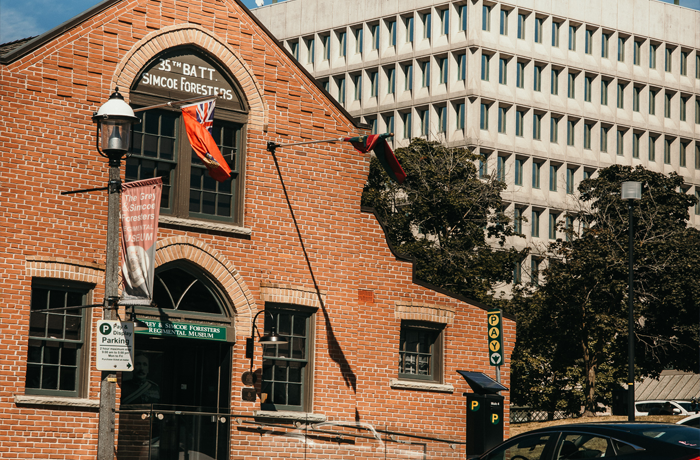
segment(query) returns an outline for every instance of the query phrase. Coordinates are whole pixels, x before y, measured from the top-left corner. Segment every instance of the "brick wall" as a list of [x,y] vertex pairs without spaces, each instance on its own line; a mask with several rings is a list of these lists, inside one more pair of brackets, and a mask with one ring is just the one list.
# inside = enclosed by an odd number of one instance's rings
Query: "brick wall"
[[[372,214],[360,211],[360,198],[370,159],[345,144],[325,144],[278,149],[277,157],[313,272],[312,279],[271,154],[265,150],[266,141],[296,142],[363,132],[311,81],[234,0],[127,0],[115,3],[50,40],[36,50],[0,67],[1,136],[0,141],[0,239],[5,256],[0,263],[0,337],[4,351],[0,359],[0,459],[95,459],[100,375],[94,368],[94,346],[91,350],[87,392],[74,404],[24,397],[31,277],[51,276],[94,282],[93,300],[102,301],[107,202],[104,192],[61,196],[60,191],[104,186],[108,167],[95,151],[95,129],[90,117],[118,83],[125,94],[142,66],[164,48],[189,43],[212,52],[237,79],[252,109],[247,127],[244,223],[251,236],[223,235],[217,232],[171,225],[160,228],[158,264],[184,257],[207,269],[224,288],[233,308],[238,339],[233,348],[231,412],[252,415],[260,404],[241,401],[241,375],[249,369],[243,339],[250,335],[250,318],[269,301],[287,301],[317,307],[312,411],[333,420],[357,420],[390,430],[423,433],[464,441],[466,383],[454,372],[458,369],[493,373],[486,358],[486,316],[483,310],[412,283],[411,263],[398,259],[388,248],[381,228]],[[444,384],[455,389],[441,392],[393,388],[390,380],[396,378],[400,321],[411,316],[447,323],[445,335]],[[232,424],[231,458],[270,458],[265,449],[293,449],[296,445]],[[502,370],[502,381],[509,387],[509,358],[515,339],[515,323],[505,320],[506,363]],[[103,314],[97,309],[90,314],[93,325]],[[321,291],[322,304],[315,290],[314,278]],[[95,343],[94,329],[88,342]]]

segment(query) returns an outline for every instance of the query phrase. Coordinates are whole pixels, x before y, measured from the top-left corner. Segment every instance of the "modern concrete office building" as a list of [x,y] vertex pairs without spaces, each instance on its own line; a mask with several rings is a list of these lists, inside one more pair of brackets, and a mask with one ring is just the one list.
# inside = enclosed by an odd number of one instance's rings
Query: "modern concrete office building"
[[[509,185],[504,195],[510,204],[509,210],[526,239],[514,239],[515,246],[533,243],[542,247],[557,236],[556,223],[565,218],[563,212],[574,206],[578,183],[600,168],[615,164],[638,165],[667,173],[674,171],[685,177],[688,193],[700,194],[700,12],[655,0],[523,0],[501,1],[477,0],[290,0],[256,9],[254,13],[347,110],[380,131],[394,131],[394,146],[404,146],[416,135],[441,140],[451,145],[471,147],[488,158],[481,172],[496,174]],[[533,269],[538,259],[523,261],[522,274]],[[695,224],[700,224],[700,207],[690,211]]]

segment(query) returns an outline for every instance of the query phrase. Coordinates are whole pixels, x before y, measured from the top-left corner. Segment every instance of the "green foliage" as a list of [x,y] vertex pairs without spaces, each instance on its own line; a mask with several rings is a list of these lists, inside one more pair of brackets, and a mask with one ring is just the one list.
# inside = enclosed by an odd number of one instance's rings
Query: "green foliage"
[[[407,179],[400,185],[390,180],[377,161],[372,160],[368,182],[363,192],[362,205],[374,207],[384,223],[390,240],[396,250],[417,260],[417,277],[432,284],[477,300],[488,301],[494,283],[512,281],[514,261],[521,260],[525,253],[503,248],[506,237],[514,235],[510,220],[500,211],[503,205],[500,193],[506,187],[504,183],[490,179],[486,180],[479,179],[474,164],[480,157],[463,148],[451,148],[421,139],[414,139],[408,147],[397,149],[396,156],[407,174]],[[487,243],[487,237],[495,246]]]
[[567,407],[573,412],[583,406],[588,413],[599,410],[599,403],[610,404],[610,391],[626,381],[627,370],[628,260],[629,205],[620,198],[621,181],[637,181],[642,183],[642,200],[633,204],[635,227],[634,250],[634,298],[636,358],[636,377],[655,376],[666,367],[698,371],[698,318],[700,311],[700,231],[688,227],[688,210],[697,199],[680,191],[684,180],[674,172],[668,176],[643,169],[616,165],[600,171],[596,178],[583,181],[580,185],[580,210],[569,213],[580,226],[568,230],[569,241],[558,240],[550,245],[548,263],[540,285],[519,290],[509,309],[518,317],[518,339],[513,368],[513,389],[515,403],[535,405],[542,408]]

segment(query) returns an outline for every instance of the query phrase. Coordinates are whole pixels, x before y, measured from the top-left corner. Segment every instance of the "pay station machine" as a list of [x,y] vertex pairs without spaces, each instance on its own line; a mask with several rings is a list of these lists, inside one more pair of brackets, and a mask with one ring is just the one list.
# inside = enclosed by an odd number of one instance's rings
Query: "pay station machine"
[[466,451],[467,457],[480,454],[497,445],[503,441],[504,415],[504,397],[497,393],[508,389],[507,388],[481,372],[457,371],[467,382],[474,393],[464,393],[467,399],[466,426]]

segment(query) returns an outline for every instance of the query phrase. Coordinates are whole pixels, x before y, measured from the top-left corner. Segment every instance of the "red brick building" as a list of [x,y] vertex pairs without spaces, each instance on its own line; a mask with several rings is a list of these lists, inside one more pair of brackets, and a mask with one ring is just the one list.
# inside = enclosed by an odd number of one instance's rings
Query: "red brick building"
[[[0,459],[91,459],[96,457],[100,376],[95,367],[96,321],[102,318],[102,308],[40,313],[31,311],[103,302],[107,203],[105,191],[61,196],[60,192],[105,186],[108,166],[95,150],[95,127],[90,118],[117,85],[131,106],[145,106],[215,92],[222,95],[217,102],[214,136],[233,170],[231,181],[216,185],[191,154],[179,110],[165,108],[141,111],[142,122],[134,127],[132,154],[122,169],[126,181],[162,175],[164,183],[156,261],[155,306],[137,308],[136,313],[151,325],[171,323],[188,330],[214,331],[206,340],[151,331],[136,338],[136,372],[118,375],[116,458],[170,459],[333,458],[335,452],[353,458],[464,458],[467,384],[455,371],[470,370],[495,375],[486,354],[486,315],[483,307],[422,285],[412,278],[412,263],[393,253],[372,211],[359,208],[370,159],[346,143],[318,144],[277,149],[276,160],[266,149],[266,142],[299,142],[367,133],[294,60],[237,0],[108,0],[40,37],[0,46],[0,189],[2,240],[0,335],[4,350],[0,359]],[[245,339],[251,336],[253,316],[265,308],[274,314],[277,328],[290,344],[264,347],[256,343],[253,362],[246,358]],[[515,322],[505,317],[503,384],[509,386],[509,357],[515,341]],[[255,323],[267,332],[270,318]]]

